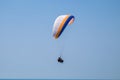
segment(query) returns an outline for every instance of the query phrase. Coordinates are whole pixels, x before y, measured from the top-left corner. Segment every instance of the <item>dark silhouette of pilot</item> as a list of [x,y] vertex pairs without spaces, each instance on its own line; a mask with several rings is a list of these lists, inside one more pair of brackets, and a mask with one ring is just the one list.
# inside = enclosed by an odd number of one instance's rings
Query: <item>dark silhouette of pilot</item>
[[58,62],[63,63],[65,61],[60,57],[58,57]]

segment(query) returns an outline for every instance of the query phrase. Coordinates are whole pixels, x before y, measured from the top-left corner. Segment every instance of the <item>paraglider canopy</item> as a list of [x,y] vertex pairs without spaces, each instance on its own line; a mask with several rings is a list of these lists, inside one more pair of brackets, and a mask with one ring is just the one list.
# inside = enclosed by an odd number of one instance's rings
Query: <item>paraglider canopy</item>
[[67,25],[71,25],[74,21],[74,16],[72,15],[60,15],[62,16],[58,16],[55,21],[53,27],[53,36],[55,39],[59,38],[59,37],[63,32],[67,26]]

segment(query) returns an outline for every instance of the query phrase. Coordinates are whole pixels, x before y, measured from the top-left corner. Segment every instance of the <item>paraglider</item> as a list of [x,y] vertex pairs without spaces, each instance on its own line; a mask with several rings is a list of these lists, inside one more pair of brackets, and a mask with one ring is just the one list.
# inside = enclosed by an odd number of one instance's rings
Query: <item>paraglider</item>
[[[53,33],[52,33],[54,38],[57,39],[58,39],[63,32],[67,26],[67,25],[71,25],[74,21],[74,16],[72,15],[61,15],[57,17],[54,23],[53,28]],[[58,62],[63,63],[65,61],[60,57],[62,56],[58,57]]]
[[58,57],[58,62],[63,63],[65,61],[60,57],[62,56]]

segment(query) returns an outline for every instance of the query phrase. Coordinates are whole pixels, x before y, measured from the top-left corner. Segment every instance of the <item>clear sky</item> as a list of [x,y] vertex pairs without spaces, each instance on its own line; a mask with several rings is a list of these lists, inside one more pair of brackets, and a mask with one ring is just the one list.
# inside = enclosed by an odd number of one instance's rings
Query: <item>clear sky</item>
[[[120,0],[0,0],[0,78],[35,78],[39,79],[44,78],[57,78],[62,79],[60,78],[86,79],[90,78],[107,79],[111,78],[112,79],[120,79]],[[54,40],[52,36],[52,29],[54,21],[56,17],[65,14],[71,14],[75,16],[75,22],[71,25],[66,28],[62,35],[58,40]],[[61,52],[63,56],[62,56],[65,62],[61,64],[57,62],[57,58]]]

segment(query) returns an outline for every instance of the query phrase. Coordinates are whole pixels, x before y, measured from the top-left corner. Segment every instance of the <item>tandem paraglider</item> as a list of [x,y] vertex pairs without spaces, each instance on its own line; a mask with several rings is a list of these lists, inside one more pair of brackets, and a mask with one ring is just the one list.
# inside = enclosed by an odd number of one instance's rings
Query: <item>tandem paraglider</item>
[[[75,18],[74,17],[73,15],[61,15],[57,17],[54,23],[53,28],[53,32],[52,32],[54,39],[56,39],[57,40],[63,32],[67,26],[68,25],[72,24],[73,23]],[[61,54],[60,57],[59,56],[57,61],[61,63],[65,62],[64,61],[61,57]]]
[[58,62],[63,63],[65,61],[60,57],[62,56],[58,57]]

